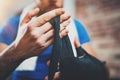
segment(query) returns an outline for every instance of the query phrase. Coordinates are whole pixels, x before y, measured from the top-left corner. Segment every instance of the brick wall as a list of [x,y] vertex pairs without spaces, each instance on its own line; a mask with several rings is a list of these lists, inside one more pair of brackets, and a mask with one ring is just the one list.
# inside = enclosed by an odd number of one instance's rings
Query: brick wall
[[120,0],[76,0],[76,18],[80,20],[85,26],[88,31],[90,36],[91,36],[92,41],[92,45],[94,49],[97,53],[100,59],[102,60],[106,60],[109,68],[110,69],[111,77],[120,77]]

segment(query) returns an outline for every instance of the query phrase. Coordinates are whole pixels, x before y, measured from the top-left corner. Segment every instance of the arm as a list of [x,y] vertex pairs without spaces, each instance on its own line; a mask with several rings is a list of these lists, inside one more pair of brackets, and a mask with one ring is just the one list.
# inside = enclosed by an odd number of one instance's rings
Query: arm
[[8,45],[3,43],[0,43],[0,52],[1,52],[6,48],[7,48]]
[[[28,24],[26,29],[28,29],[24,32],[25,33],[21,35],[23,35],[17,43],[15,42],[14,42],[8,47],[3,51],[1,52],[0,59],[0,79],[4,79],[19,65],[22,61],[26,59],[34,56],[38,56],[41,53],[48,47],[52,44],[53,40],[54,32],[52,28],[51,24],[49,24],[49,20],[50,20],[54,17],[61,15],[65,14],[64,13],[64,10],[60,9],[55,9],[55,10],[48,12],[40,16],[35,19],[30,21]],[[69,19],[69,16],[64,16],[61,21],[63,22],[68,19]],[[62,32],[59,33],[63,33],[64,32],[66,35],[66,31],[63,30]],[[64,37],[64,34],[63,35]]]
[[21,54],[18,50],[17,52],[14,44],[12,44],[12,45],[8,47],[3,51],[1,52],[0,57],[0,79],[5,80],[6,77],[19,65],[24,59],[25,58],[21,59],[23,58],[18,56]]
[[83,44],[82,47],[84,49],[91,55],[97,58],[97,56],[90,43],[90,42]]
[[[14,41],[17,34],[18,26],[19,26],[20,16],[14,16],[12,17],[6,21],[4,25],[0,27],[0,52],[2,52],[5,48],[9,47],[7,46],[9,45]],[[39,10],[37,7],[34,11],[28,12],[27,13],[24,19],[22,20],[21,25],[28,23],[31,19],[33,17],[37,15],[39,11]]]
[[79,21],[75,20],[75,24],[77,29],[79,41],[81,44],[81,45],[83,48],[84,49],[90,54],[93,56],[97,57],[96,53],[95,52],[92,47],[90,42],[91,42],[90,38],[85,28]]

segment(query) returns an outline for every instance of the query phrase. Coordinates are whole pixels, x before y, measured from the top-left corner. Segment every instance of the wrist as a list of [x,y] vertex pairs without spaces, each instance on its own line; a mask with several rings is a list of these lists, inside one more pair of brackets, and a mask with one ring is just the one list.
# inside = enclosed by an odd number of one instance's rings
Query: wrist
[[5,62],[6,63],[7,62],[8,63],[21,62],[25,59],[21,56],[19,50],[18,52],[14,43],[9,46],[3,51],[2,52],[0,55],[0,60],[1,62]]

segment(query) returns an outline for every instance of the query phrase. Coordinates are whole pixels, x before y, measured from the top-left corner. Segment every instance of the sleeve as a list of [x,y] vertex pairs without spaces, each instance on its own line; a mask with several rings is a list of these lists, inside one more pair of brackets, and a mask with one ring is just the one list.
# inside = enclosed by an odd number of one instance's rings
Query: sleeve
[[13,17],[11,18],[4,24],[0,27],[0,42],[3,43],[7,44],[7,45],[11,44],[14,40],[16,36],[19,23],[19,17]]
[[79,21],[75,20],[74,19],[76,27],[77,30],[80,43],[83,44],[89,42],[90,42],[90,38],[85,28],[84,27]]

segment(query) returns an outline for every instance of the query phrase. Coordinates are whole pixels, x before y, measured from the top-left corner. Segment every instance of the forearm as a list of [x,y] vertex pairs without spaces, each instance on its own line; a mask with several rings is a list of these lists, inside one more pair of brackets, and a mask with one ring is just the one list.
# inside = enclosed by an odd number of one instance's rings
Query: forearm
[[3,79],[7,78],[8,75],[21,63],[24,59],[21,58],[19,54],[18,56],[17,53],[19,53],[19,51],[17,52],[15,47],[13,43],[12,45],[7,48],[3,51],[1,52],[0,57],[0,79],[5,80]]
[[82,45],[82,48],[86,50],[89,54],[97,58],[97,54],[96,53],[93,49],[90,43],[86,43]]

